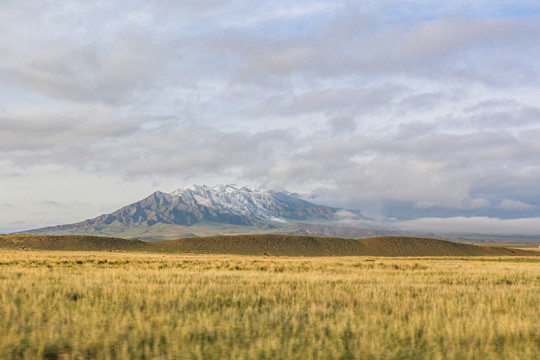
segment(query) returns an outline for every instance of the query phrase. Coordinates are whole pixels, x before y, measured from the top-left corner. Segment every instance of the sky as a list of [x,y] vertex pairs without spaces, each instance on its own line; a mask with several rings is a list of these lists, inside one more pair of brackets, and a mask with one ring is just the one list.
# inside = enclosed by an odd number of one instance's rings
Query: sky
[[377,221],[410,230],[490,232],[505,234],[540,234],[540,5],[537,0],[421,1],[238,1],[214,0],[186,1],[158,0],[148,1],[21,0],[0,2],[0,233],[85,220],[139,200],[157,190],[168,192],[187,185],[231,183],[297,192],[316,203],[357,210]]

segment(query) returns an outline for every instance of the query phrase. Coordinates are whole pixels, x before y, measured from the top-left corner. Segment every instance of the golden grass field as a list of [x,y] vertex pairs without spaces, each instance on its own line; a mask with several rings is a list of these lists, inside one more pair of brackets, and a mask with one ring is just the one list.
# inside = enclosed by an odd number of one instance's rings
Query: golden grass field
[[0,357],[4,359],[354,359],[537,359],[540,352],[540,259],[536,257],[398,258],[350,257],[287,258],[222,255],[187,255],[99,252],[10,251],[1,250],[0,258]]

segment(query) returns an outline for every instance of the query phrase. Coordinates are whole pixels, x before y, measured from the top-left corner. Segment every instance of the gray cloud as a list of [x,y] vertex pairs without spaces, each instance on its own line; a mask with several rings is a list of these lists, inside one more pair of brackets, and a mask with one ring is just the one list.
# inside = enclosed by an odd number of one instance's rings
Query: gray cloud
[[353,132],[356,130],[357,126],[355,122],[354,118],[353,118],[349,116],[338,116],[328,120],[328,123],[330,127],[333,131],[338,133]]
[[17,151],[37,151],[69,146],[71,142],[79,143],[87,141],[104,143],[108,138],[121,137],[138,130],[140,126],[135,122],[123,119],[116,119],[111,109],[105,109],[93,107],[91,114],[83,110],[57,114],[41,114],[37,112],[27,112],[4,117],[0,117],[1,126],[0,131],[0,151],[10,152]]

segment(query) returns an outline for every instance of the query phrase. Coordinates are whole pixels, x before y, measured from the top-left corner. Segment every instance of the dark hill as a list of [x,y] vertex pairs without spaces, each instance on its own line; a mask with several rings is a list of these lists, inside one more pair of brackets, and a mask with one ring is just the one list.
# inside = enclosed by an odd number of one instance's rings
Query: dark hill
[[119,238],[93,236],[75,235],[60,235],[56,236],[46,235],[16,234],[0,235],[0,249],[27,250],[45,250],[68,251],[143,251],[150,247],[148,243],[138,240],[125,239]]
[[262,255],[269,254],[279,256],[489,256],[493,255],[503,256],[536,255],[532,252],[501,248],[496,248],[485,246],[478,246],[428,238],[396,237],[391,236],[360,239],[330,238],[321,237],[274,235],[239,235],[235,236],[222,236],[198,238],[189,238],[152,243],[159,252],[219,254]]
[[540,254],[535,252],[498,247],[480,246],[451,242],[437,239],[404,237],[377,237],[361,239],[330,238],[301,236],[275,235],[247,235],[188,238],[150,243],[136,240],[90,236],[53,236],[18,234],[0,235],[0,249],[50,250],[69,251],[121,251],[167,253],[231,254],[248,255],[303,256],[536,256]]

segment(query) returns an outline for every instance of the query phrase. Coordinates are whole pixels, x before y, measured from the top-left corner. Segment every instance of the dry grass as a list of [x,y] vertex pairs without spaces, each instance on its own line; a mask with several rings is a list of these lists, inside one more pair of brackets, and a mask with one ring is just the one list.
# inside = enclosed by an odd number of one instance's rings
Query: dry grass
[[292,258],[194,255],[165,255],[116,253],[0,251],[0,358],[93,359],[352,359],[536,359],[540,350],[540,262],[538,258],[374,258],[370,257]]

